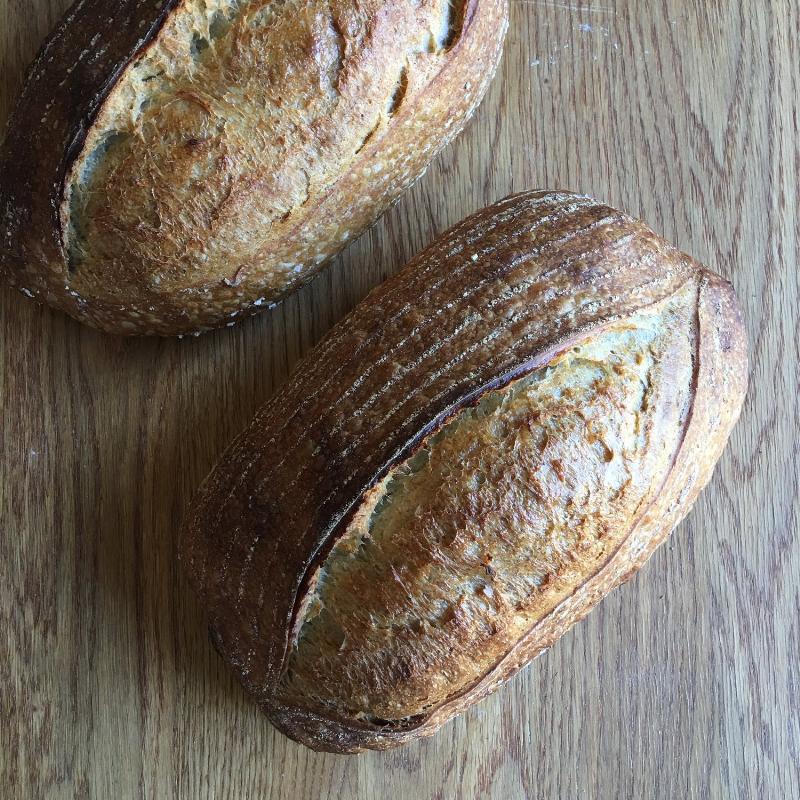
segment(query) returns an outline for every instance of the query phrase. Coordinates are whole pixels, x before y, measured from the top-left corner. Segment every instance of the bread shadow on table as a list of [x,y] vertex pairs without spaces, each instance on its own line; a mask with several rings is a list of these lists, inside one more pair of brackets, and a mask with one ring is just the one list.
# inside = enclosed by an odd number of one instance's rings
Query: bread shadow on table
[[281,386],[300,357],[383,276],[362,274],[358,285],[352,279],[343,291],[343,270],[360,268],[339,262],[276,308],[231,329],[183,339],[119,339],[66,322],[91,368],[91,393],[100,398],[94,408],[96,432],[94,446],[98,449],[96,489],[100,497],[93,523],[84,534],[97,540],[89,545],[99,560],[97,593],[122,635],[106,635],[107,646],[113,638],[119,662],[137,661],[139,691],[151,692],[151,684],[172,684],[183,702],[255,708],[208,640],[206,617],[177,558],[179,530],[193,495],[228,444],[245,428],[261,405]]
[[[95,526],[100,556],[97,590],[107,607],[116,609],[121,636],[115,637],[121,661],[131,658],[130,648],[137,649],[139,692],[150,693],[150,683],[171,685],[183,702],[195,696],[210,704],[240,704],[244,693],[230,677],[207,637],[207,625],[201,603],[194,594],[178,558],[178,541],[183,518],[194,494],[226,446],[272,393],[259,394],[252,386],[252,365],[266,355],[254,335],[249,337],[252,347],[246,358],[239,354],[229,362],[217,356],[213,369],[200,367],[196,363],[229,346],[220,340],[221,334],[211,333],[207,341],[188,342],[131,340],[119,344],[123,359],[141,362],[137,372],[145,381],[139,399],[131,405],[131,412],[143,414],[136,431],[124,417],[97,442],[101,451],[98,481],[109,499],[99,504]],[[148,384],[144,362],[152,360],[153,374]],[[114,375],[103,375],[103,384],[114,380]],[[264,322],[256,320],[244,324],[257,327]],[[177,379],[173,386],[167,386],[171,374]],[[239,332],[228,332],[231,340],[240,336]],[[125,456],[131,446],[137,454]]]

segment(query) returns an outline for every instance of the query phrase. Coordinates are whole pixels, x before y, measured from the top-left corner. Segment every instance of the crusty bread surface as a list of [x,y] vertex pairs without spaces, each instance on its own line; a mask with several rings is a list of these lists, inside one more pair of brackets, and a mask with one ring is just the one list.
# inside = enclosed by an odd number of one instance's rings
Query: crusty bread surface
[[207,609],[214,643],[278,728],[311,747],[339,752],[389,748],[429,733],[484,696],[552,643],[614,587],[634,573],[683,517],[708,481],[741,409],[747,378],[746,344],[738,304],[729,284],[661,239],[642,223],[584,196],[539,192],[514,196],[478,213],[449,231],[360,305],[314,349],[223,457],[194,502],[182,538],[182,558]]
[[188,334],[227,324],[270,306],[314,275],[322,265],[368,227],[421,175],[434,156],[461,130],[483,96],[498,63],[507,22],[507,0],[311,0],[123,0],[111,15],[102,0],[80,0],[68,13],[33,65],[0,154],[0,270],[19,289],[103,330],[126,334]]

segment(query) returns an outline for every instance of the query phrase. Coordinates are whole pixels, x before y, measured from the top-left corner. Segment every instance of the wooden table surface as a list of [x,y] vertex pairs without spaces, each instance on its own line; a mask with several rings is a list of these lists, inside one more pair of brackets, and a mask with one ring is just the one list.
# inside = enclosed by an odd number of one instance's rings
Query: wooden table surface
[[[798,177],[800,173],[800,13],[796,0],[514,0],[504,66],[472,125],[399,205],[310,286],[271,312],[233,329],[190,340],[123,340],[102,335],[0,289],[0,515],[0,726],[0,796],[16,798],[203,798],[452,800],[456,798],[791,798],[800,796],[800,576],[798,348]],[[173,549],[184,506],[215,459],[308,348],[368,291],[450,224],[510,192],[532,187],[569,188],[593,194],[638,216],[734,282],[744,305],[752,348],[752,384],[740,423],[712,483],[690,516],[635,580],[618,590],[549,652],[487,701],[427,740],[395,752],[348,757],[312,753],[276,733],[245,696],[209,645],[199,608],[177,566]],[[6,119],[25,66],[70,0],[0,0],[0,123]]]

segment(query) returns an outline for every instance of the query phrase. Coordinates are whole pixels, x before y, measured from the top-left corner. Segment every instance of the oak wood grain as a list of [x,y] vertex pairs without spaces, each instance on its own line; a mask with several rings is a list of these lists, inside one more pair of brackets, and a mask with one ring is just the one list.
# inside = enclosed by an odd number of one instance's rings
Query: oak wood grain
[[[188,340],[122,340],[95,333],[4,288],[0,292],[0,713],[0,795],[15,798],[197,798],[289,800],[516,798],[800,798],[800,403],[798,399],[800,316],[798,176],[800,165],[800,7],[792,0],[512,0],[512,23],[503,67],[475,121],[400,204],[311,285],[273,311],[230,330]],[[711,485],[689,518],[645,569],[503,690],[431,739],[388,754],[349,757],[314,754],[275,733],[244,695],[209,645],[199,609],[175,563],[174,544],[184,507],[215,459],[308,348],[369,290],[450,224],[509,192],[536,186],[589,192],[637,216],[733,281],[745,307],[752,352],[752,381],[743,416]],[[28,62],[70,0],[0,0],[0,123],[6,119]]]

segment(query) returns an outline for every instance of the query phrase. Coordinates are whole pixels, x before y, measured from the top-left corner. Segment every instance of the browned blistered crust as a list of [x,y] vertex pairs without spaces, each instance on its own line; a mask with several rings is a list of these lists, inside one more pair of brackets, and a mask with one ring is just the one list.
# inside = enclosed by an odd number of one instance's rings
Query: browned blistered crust
[[312,277],[323,264],[372,224],[424,171],[432,158],[463,128],[483,96],[498,64],[507,23],[507,0],[313,0],[159,0],[125,0],[110,11],[103,0],[80,0],[69,12],[34,63],[0,152],[0,271],[22,292],[66,311],[79,320],[116,334],[190,334],[232,322],[268,307]]
[[[272,720],[282,731],[313,748],[340,752],[388,748],[427,734],[490,692],[558,638],[618,584],[635,572],[684,516],[709,478],[741,408],[747,377],[746,343],[739,307],[729,284],[665,242],[642,223],[591,199],[566,193],[529,193],[508,198],[458,224],[371,295],[327,335],[233,445],[205,483],[191,511],[182,540],[182,556],[193,583],[208,607],[212,635],[218,648]],[[592,497],[580,499],[586,536],[566,545],[569,553],[542,556],[545,574],[514,609],[499,609],[487,633],[485,611],[457,596],[443,618],[450,627],[434,631],[425,619],[426,576],[448,546],[463,573],[472,569],[458,541],[459,531],[494,553],[518,526],[480,531],[477,496],[514,520],[528,502],[500,479],[486,482],[479,496],[471,483],[448,491],[449,513],[431,521],[453,529],[432,557],[412,543],[391,565],[404,592],[381,581],[358,586],[360,607],[374,610],[375,630],[357,620],[343,621],[340,652],[320,662],[304,643],[316,598],[335,602],[337,587],[320,587],[320,569],[331,572],[336,547],[362,525],[389,475],[423,447],[440,448],[431,437],[492,393],[543,370],[569,389],[572,352],[595,353],[609,334],[645,324],[655,331],[642,401],[638,451],[618,450],[612,439],[629,423],[625,408],[638,381],[615,381],[640,360],[638,354],[604,373],[583,407],[580,394],[559,391],[559,402],[534,398],[525,426],[538,435],[544,418],[561,413],[564,423],[541,448],[552,474],[539,485],[541,507],[527,506],[531,524],[560,512],[551,490],[604,474],[571,419],[585,413],[587,442],[599,441],[610,465],[621,457],[625,489],[610,495],[595,480]],[[387,641],[382,612],[413,621]],[[465,643],[477,643],[486,658],[465,661]],[[504,472],[511,475],[530,456],[522,453]],[[490,463],[506,456],[488,440]],[[449,643],[453,656],[431,657]],[[453,677],[448,687],[435,677],[441,672]],[[421,542],[426,526],[414,521]],[[501,594],[505,575],[494,573]],[[593,384],[584,382],[576,391],[588,393]]]

